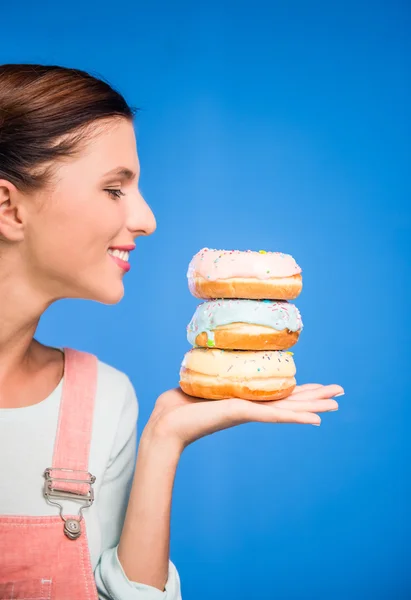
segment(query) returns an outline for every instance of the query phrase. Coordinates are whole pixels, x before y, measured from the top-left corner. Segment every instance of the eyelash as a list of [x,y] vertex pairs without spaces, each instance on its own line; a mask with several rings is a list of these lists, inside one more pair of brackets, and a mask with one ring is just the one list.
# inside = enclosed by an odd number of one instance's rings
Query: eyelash
[[126,196],[125,195],[120,189],[107,189],[103,190],[105,191],[113,198],[118,199],[122,196]]

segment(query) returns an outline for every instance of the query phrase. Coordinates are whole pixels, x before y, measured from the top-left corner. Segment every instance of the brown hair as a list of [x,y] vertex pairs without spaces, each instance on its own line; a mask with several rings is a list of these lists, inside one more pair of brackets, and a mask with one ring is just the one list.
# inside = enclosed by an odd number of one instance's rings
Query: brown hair
[[[89,126],[97,121],[112,118],[124,118],[132,121],[137,110],[129,106],[121,94],[105,81],[81,70],[57,66],[49,66],[33,64],[0,64],[0,179],[6,179],[12,183],[20,190],[26,192],[39,190],[49,184],[52,177],[54,163],[59,159],[75,156],[79,152]],[[46,168],[40,168],[50,163]]]

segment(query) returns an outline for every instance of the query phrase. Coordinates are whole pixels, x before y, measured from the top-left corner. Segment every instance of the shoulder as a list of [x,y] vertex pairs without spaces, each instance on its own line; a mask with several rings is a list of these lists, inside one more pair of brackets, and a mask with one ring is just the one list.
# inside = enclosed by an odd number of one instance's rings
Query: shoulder
[[138,403],[134,388],[127,374],[102,361],[97,358],[97,384],[95,402],[95,424],[98,429],[110,437],[118,431],[131,427],[135,427],[138,415]]
[[138,403],[134,388],[129,378],[125,373],[98,359],[97,382],[90,461],[97,464],[95,469],[98,473],[99,467],[106,467],[117,455],[125,444],[134,440],[136,434],[138,414]]
[[134,388],[127,374],[102,361],[97,359],[98,368],[97,369],[97,380],[96,403],[106,412],[113,417],[118,413],[119,417],[122,413],[135,413],[137,418],[138,407],[138,403]]
[[98,372],[98,386],[106,386],[111,392],[115,392],[118,394],[127,394],[127,392],[132,385],[128,376],[126,373],[102,361],[97,356]]

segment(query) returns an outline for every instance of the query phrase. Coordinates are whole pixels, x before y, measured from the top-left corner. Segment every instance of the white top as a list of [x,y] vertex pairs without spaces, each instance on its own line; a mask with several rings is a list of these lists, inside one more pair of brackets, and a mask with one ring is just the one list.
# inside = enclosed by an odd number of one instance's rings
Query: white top
[[[169,578],[164,592],[153,587],[128,580],[118,560],[117,549],[124,519],[135,465],[136,449],[136,426],[138,414],[138,403],[132,384],[125,374],[99,360],[97,390],[88,470],[97,477],[94,486],[95,500],[93,505],[82,512],[86,523],[91,560],[100,600],[181,600],[180,582],[177,570],[170,560],[169,566]],[[44,470],[51,467],[63,384],[63,379],[54,391],[42,402],[27,407],[10,409],[0,409],[0,515],[59,516],[59,509],[47,503],[43,496]],[[63,514],[77,514],[79,506],[75,501],[62,500]]]

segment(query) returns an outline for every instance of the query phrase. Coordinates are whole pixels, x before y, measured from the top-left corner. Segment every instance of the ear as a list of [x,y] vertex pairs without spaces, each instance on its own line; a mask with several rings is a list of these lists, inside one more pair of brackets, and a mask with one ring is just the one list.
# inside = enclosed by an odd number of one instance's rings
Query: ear
[[13,184],[6,180],[0,178],[0,237],[8,241],[15,242],[22,241],[24,237],[24,229],[20,214],[20,207],[17,201],[19,193],[17,189]]

